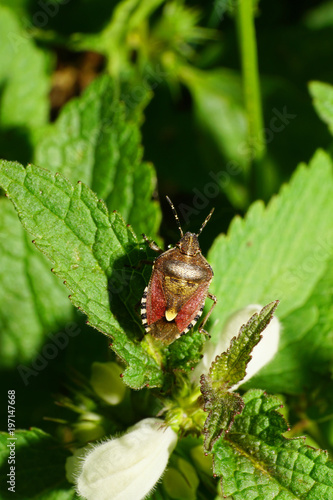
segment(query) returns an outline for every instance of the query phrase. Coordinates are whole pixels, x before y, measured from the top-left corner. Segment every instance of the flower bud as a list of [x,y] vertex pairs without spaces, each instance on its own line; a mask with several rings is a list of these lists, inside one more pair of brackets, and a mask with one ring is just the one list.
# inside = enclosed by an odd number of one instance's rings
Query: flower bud
[[105,430],[103,426],[103,420],[100,415],[90,412],[88,412],[81,415],[80,419],[73,425],[73,432],[75,440],[82,445],[92,441],[95,441],[102,438],[105,434]]
[[94,362],[92,366],[92,373],[90,383],[97,395],[107,403],[111,405],[118,405],[123,399],[126,391],[126,387],[121,378],[120,375],[123,371],[117,363],[113,362],[107,362],[103,363],[99,362]]
[[131,428],[123,436],[109,440],[94,447],[90,446],[81,464],[77,476],[77,493],[87,500],[136,500],[142,500],[151,490],[164,472],[171,454],[177,443],[177,435],[170,427],[166,427],[161,419],[149,418],[139,422]]

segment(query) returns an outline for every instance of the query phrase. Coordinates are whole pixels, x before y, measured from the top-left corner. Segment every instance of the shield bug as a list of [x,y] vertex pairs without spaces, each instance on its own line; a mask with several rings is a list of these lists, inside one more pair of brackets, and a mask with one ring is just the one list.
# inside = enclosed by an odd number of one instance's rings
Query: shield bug
[[210,298],[213,302],[211,308],[199,327],[199,331],[206,333],[203,328],[217,301],[216,297],[209,292],[209,288],[213,275],[213,270],[207,261],[202,255],[198,238],[213,213],[214,209],[208,215],[197,234],[188,232],[184,235],[174,206],[169,198],[167,197],[180,231],[181,237],[176,246],[166,251],[161,250],[154,242],[149,241],[147,237],[143,235],[151,248],[160,253],[153,263],[152,274],[148,285],[145,289],[141,302],[141,319],[147,333],[167,344],[171,343],[194,327],[201,316],[204,308],[205,298]]

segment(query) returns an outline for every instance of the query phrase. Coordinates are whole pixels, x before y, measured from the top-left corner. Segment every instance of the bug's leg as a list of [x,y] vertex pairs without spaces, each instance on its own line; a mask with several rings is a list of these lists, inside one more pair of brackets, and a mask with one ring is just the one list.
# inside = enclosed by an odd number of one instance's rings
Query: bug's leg
[[142,236],[144,239],[148,244],[151,249],[159,253],[163,253],[164,252],[153,240],[149,240],[149,239],[143,232]]
[[198,329],[199,332],[202,333],[209,335],[203,328],[205,325],[215,306],[216,306],[217,300],[216,296],[213,295],[209,292],[207,296],[209,298],[213,301],[213,303],[210,309],[204,318]]
[[[157,244],[153,241],[148,239],[148,237],[144,234],[141,235],[148,244],[150,248],[159,253],[163,253],[163,250],[159,248]],[[141,269],[143,265],[149,265],[153,266],[154,262],[150,260],[143,259],[139,261],[137,265],[131,266],[126,265],[126,267],[129,267],[133,269]]]
[[[149,240],[147,236],[143,233],[142,235],[144,239],[148,244],[150,248],[160,254],[164,252],[153,240]],[[133,266],[126,265],[125,267],[129,267],[133,269],[140,269],[144,265],[149,265],[153,266],[154,262],[154,261],[143,259],[139,261],[137,265]]]

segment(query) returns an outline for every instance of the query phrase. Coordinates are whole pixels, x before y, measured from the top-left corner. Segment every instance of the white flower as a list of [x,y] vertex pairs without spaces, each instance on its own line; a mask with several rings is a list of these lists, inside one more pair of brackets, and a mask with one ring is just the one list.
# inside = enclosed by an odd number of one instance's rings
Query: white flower
[[[231,315],[224,326],[217,345],[210,343],[206,343],[204,355],[202,359],[193,372],[193,377],[199,378],[202,373],[207,374],[214,359],[229,348],[230,342],[233,337],[237,336],[242,325],[247,323],[252,315],[260,312],[263,306],[256,304],[251,304]],[[231,389],[235,390],[241,384],[248,380],[272,359],[275,355],[278,349],[280,333],[280,321],[274,316],[262,334],[262,338],[259,343],[255,346],[251,354],[252,358],[248,364],[246,370],[246,377]]]
[[170,427],[166,427],[161,419],[149,418],[141,421],[128,430],[123,436],[105,442],[94,447],[89,447],[88,453],[81,462],[81,467],[76,481],[78,494],[88,500],[141,500],[149,493],[164,472],[171,454],[177,443],[177,435]]

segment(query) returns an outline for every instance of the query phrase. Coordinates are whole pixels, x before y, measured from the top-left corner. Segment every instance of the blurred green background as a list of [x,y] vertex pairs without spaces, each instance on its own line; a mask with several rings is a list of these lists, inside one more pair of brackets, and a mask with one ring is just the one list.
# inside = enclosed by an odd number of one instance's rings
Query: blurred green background
[[[195,190],[211,181],[211,172],[216,174],[226,169],[227,161],[236,162],[242,171],[236,178],[233,188],[222,186],[217,196],[211,196],[208,204],[218,207],[219,225],[209,224],[202,246],[207,250],[222,223],[225,230],[235,213],[243,213],[250,201],[259,197],[268,200],[288,178],[298,162],[309,160],[316,147],[326,147],[331,140],[327,128],[316,116],[307,87],[310,79],[332,82],[332,2],[306,1],[301,4],[286,1],[254,2],[262,103],[267,151],[255,182],[248,174],[250,160],[247,146],[240,147],[246,140],[246,116],[244,106],[240,39],[236,14],[237,0],[218,0],[214,2],[165,2],[159,1],[127,2],[68,0],[64,1],[2,0],[16,15],[17,22],[26,30],[25,36],[45,53],[44,68],[39,68],[40,92],[51,96],[47,103],[26,111],[36,117],[23,121],[21,109],[11,110],[17,117],[1,117],[0,157],[26,162],[33,158],[32,130],[35,124],[55,119],[66,101],[82,92],[83,88],[99,73],[107,69],[119,80],[127,82],[148,82],[154,93],[144,113],[143,134],[144,158],[154,163],[158,180],[158,192],[168,223],[162,226],[162,235],[171,239],[178,236],[164,198],[167,193],[177,206],[182,203],[192,206]],[[292,116],[278,132],[271,131],[271,120],[284,110]],[[124,26],[114,29],[116,15],[121,20],[119,8],[123,4],[130,13]],[[1,86],[4,93],[12,78],[5,75],[7,65],[2,64]],[[202,221],[202,211],[189,217],[193,231]],[[24,40],[13,34],[11,40],[19,52],[24,51]],[[22,63],[23,81],[35,77]],[[16,98],[11,105],[22,107]],[[6,51],[6,43],[2,43],[2,51]],[[36,82],[29,87],[33,93]]]

